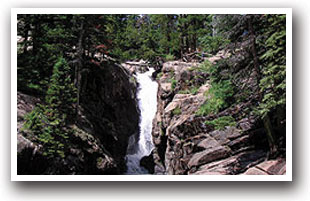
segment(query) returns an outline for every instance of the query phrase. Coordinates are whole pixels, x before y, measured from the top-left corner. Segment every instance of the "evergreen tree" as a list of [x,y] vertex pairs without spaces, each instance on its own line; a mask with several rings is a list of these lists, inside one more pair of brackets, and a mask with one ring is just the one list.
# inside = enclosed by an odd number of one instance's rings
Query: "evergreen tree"
[[277,109],[281,108],[282,110],[285,109],[286,97],[286,91],[285,93],[286,85],[286,35],[286,31],[285,27],[286,21],[285,15],[267,15],[265,20],[268,22],[268,26],[265,31],[263,35],[264,39],[260,44],[265,51],[261,54],[260,58],[262,66],[262,71],[263,77],[260,81],[260,89],[263,94],[263,98],[261,103],[259,107],[260,109],[260,113],[263,117]]
[[47,91],[45,100],[45,104],[38,105],[26,118],[25,128],[31,129],[36,138],[39,143],[43,145],[44,150],[43,154],[48,157],[53,157],[58,156],[65,157],[65,145],[68,141],[69,135],[72,131],[65,126],[69,123],[70,117],[73,113],[73,105],[76,101],[75,96],[75,89],[71,80],[69,72],[71,71],[65,59],[60,57],[57,62],[54,66],[53,70],[53,74],[51,78],[49,83],[49,87]]

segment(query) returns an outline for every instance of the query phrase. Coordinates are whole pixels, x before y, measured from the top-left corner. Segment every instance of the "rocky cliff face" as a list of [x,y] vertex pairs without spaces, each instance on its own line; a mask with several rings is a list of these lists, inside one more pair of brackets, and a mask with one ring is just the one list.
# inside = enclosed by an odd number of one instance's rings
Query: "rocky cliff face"
[[125,68],[118,64],[103,63],[99,69],[97,65],[90,66],[89,72],[86,72],[83,76],[81,90],[81,100],[82,118],[79,125],[85,129],[83,130],[90,130],[91,133],[101,141],[107,151],[109,151],[112,156],[121,167],[125,167],[124,158],[126,154],[129,136],[130,136],[138,132],[139,114],[136,97],[136,90],[137,88],[135,79]]
[[20,129],[23,124],[25,114],[31,111],[40,100],[31,96],[18,92],[18,174],[120,174],[126,170],[124,158],[126,153],[129,136],[134,134],[138,131],[139,113],[136,98],[136,87],[135,80],[125,68],[113,62],[105,61],[101,65],[91,64],[85,66],[82,72],[79,112],[76,123],[69,126],[75,130],[75,134],[70,138],[69,150],[64,159],[58,158],[51,161],[44,158],[40,150],[41,145],[34,143],[34,137],[27,131]]
[[[199,65],[199,63],[170,62],[164,63],[162,71],[157,78],[159,83],[158,100],[158,110],[155,118],[153,122],[153,139],[155,146],[153,153],[155,174],[249,174],[285,174],[285,159],[277,159],[272,162],[264,162],[266,159],[268,146],[264,130],[260,125],[256,117],[246,112],[249,106],[254,103],[247,101],[240,102],[231,106],[220,112],[217,116],[231,115],[235,118],[236,122],[235,126],[227,126],[223,129],[217,130],[206,125],[204,122],[215,116],[200,116],[196,113],[198,109],[207,99],[204,94],[209,90],[208,74],[193,70]],[[220,51],[220,55],[209,58],[210,63],[228,56],[228,55]],[[240,82],[251,84],[251,78],[239,76]],[[190,85],[200,86],[195,90],[188,90]],[[267,170],[269,168],[273,169],[274,171]]]

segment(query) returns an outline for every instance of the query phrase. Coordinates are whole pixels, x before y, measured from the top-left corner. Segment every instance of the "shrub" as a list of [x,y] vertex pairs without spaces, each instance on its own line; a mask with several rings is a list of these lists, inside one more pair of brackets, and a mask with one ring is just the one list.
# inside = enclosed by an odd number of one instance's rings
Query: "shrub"
[[194,86],[190,89],[190,93],[194,95],[196,95],[199,89],[199,86]]
[[156,78],[159,79],[161,76],[162,78],[163,72],[161,72],[157,74]]
[[212,86],[209,90],[205,95],[207,96],[207,101],[202,105],[201,106],[197,112],[197,114],[202,116],[204,115],[208,115],[212,113],[214,114],[219,112],[222,109],[228,106],[229,106],[229,100],[234,94],[234,88],[231,83],[230,80],[223,80],[219,82],[214,82],[213,81]]
[[194,70],[197,70],[199,72],[210,73],[211,69],[213,65],[207,60],[205,61],[201,64]]
[[172,112],[173,115],[180,115],[182,112],[179,106],[175,108]]
[[236,124],[235,119],[231,116],[222,116],[224,117],[220,117],[211,121],[206,121],[205,124],[208,125],[212,126],[217,130],[222,130],[227,126],[236,126]]
[[190,92],[187,88],[186,90],[182,90],[178,91],[178,94],[189,94]]
[[172,61],[176,58],[173,57],[175,56],[171,54],[167,54],[166,56],[165,54],[165,60],[168,61]]
[[171,89],[174,90],[177,84],[177,81],[173,78],[170,79],[171,83]]

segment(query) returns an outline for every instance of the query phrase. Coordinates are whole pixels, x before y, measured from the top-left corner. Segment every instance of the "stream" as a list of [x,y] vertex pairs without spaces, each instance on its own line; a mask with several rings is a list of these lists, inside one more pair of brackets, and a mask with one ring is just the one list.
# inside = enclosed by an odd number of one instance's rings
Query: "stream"
[[152,80],[152,74],[155,70],[151,67],[150,70],[144,73],[137,73],[136,77],[139,87],[137,92],[138,104],[141,113],[139,123],[139,136],[132,135],[129,140],[126,159],[128,168],[126,174],[130,175],[145,174],[149,174],[149,172],[144,168],[140,166],[140,160],[145,156],[150,155],[154,147],[152,140],[152,122],[157,110],[157,94],[158,86],[157,82]]

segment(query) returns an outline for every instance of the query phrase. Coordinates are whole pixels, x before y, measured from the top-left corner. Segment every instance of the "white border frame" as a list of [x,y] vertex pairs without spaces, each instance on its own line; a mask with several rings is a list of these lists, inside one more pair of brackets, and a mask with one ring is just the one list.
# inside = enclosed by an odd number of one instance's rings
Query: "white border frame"
[[[11,181],[292,181],[292,9],[290,8],[12,8],[11,11]],[[17,175],[17,88],[17,14],[122,14],[128,14],[286,14],[286,175]]]

